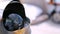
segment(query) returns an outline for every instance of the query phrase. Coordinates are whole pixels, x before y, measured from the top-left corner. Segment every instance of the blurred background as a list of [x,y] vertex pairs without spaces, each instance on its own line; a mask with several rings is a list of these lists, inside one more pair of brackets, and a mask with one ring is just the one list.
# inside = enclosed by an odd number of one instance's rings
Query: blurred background
[[[60,25],[59,24],[57,25],[58,24],[53,24],[53,22],[48,19],[48,17],[47,13],[50,14],[52,14],[50,13],[54,10],[55,6],[52,4],[54,4],[54,0],[20,0],[23,5],[25,9],[26,16],[30,19],[31,23],[30,27],[31,29],[31,34],[60,34]],[[0,0],[0,20],[2,17],[3,11],[9,2],[13,0]],[[55,2],[57,5],[57,9],[55,10],[60,11],[60,0],[56,0]]]

